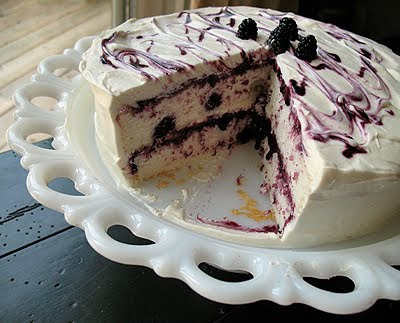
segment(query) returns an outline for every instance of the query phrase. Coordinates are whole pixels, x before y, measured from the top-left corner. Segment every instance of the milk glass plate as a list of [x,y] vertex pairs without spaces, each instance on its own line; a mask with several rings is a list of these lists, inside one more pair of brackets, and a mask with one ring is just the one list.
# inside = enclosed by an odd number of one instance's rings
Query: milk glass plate
[[[174,199],[177,193],[185,193],[169,178],[168,184],[149,182],[143,188],[147,196],[160,195],[159,200],[144,199],[144,195],[117,185],[100,158],[94,135],[94,106],[90,88],[79,75],[70,81],[63,80],[54,74],[57,69],[77,70],[82,54],[90,45],[94,37],[87,37],[78,41],[73,49],[66,49],[62,55],[48,57],[40,63],[37,74],[33,76],[31,82],[16,91],[13,97],[17,107],[16,120],[7,133],[9,146],[22,156],[21,165],[28,170],[27,187],[32,196],[43,205],[63,213],[67,222],[84,230],[89,244],[101,255],[119,263],[151,267],[160,276],[177,278],[187,283],[194,291],[211,300],[232,304],[240,304],[262,300],[270,300],[280,304],[304,303],[326,312],[347,314],[364,310],[381,298],[400,300],[400,272],[392,266],[400,264],[400,219],[384,230],[359,239],[310,248],[277,248],[273,243],[269,245],[258,238],[252,239],[244,232],[266,224],[242,217],[234,218],[241,230],[229,230],[200,226],[190,219],[175,217],[157,213],[164,205],[160,205]],[[248,185],[242,189],[250,196],[257,196],[258,179],[257,175],[257,155],[249,152],[252,147],[244,146],[235,150],[232,157],[222,162],[223,167],[215,166],[216,173],[223,172],[212,181],[203,183],[196,181],[186,183],[184,187],[197,193],[185,206],[194,214],[196,209],[202,208],[212,221],[222,221],[218,211],[239,207],[238,200],[232,197],[238,192],[235,182],[240,174],[245,178]],[[346,276],[354,282],[354,289],[346,293],[335,293],[320,289],[307,282],[304,277],[327,279],[335,276]],[[116,241],[106,233],[114,225],[126,226],[135,235],[155,242],[148,245],[131,245]],[[207,263],[226,271],[250,273],[245,281],[227,282],[210,276],[198,267],[203,263]],[[70,178],[83,196],[71,196],[49,189],[48,182],[60,177]],[[34,133],[45,133],[52,136],[54,150],[48,150],[28,143],[25,138]],[[30,101],[36,97],[50,96],[58,101],[53,111],[45,111]],[[268,202],[263,199],[258,199],[261,209],[268,209]],[[245,161],[246,169],[239,168]]]

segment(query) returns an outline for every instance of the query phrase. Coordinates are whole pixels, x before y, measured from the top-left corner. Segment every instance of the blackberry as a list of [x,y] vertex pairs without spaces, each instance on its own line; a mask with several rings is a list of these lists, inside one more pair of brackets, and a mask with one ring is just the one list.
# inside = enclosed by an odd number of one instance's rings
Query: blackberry
[[292,40],[293,41],[298,39],[298,28],[296,23],[293,19],[286,17],[285,17],[280,20],[279,25],[280,26],[283,28],[288,35],[290,40]]
[[214,87],[219,80],[218,76],[214,75],[211,75],[206,78],[206,79],[208,83],[211,87]]
[[216,93],[212,93],[207,101],[205,105],[205,109],[209,111],[214,109],[221,105],[222,101],[222,99],[221,95]]
[[131,173],[131,174],[135,174],[138,170],[138,169],[137,165],[132,161],[134,160],[130,160],[129,162]]
[[251,39],[256,40],[258,31],[257,24],[254,20],[250,18],[245,18],[240,24],[238,28],[238,31],[236,35],[239,38],[245,40]]
[[155,128],[153,133],[153,137],[157,139],[161,138],[168,134],[169,132],[175,128],[175,118],[170,116],[166,116],[168,117],[163,118],[160,122]]
[[295,52],[296,57],[309,62],[316,58],[317,54],[316,49],[317,51],[317,42],[316,38],[312,35],[308,35],[300,40],[296,49]]
[[275,40],[277,39],[281,39],[290,40],[290,35],[287,31],[287,30],[284,26],[278,25],[270,34],[269,39],[268,37],[267,43],[270,44]]
[[285,17],[280,20],[279,24],[271,33],[267,41],[267,43],[271,46],[272,50],[276,55],[284,52],[288,49],[290,44],[290,40],[294,40],[298,39],[298,30],[296,22],[293,19]]
[[276,37],[277,38],[273,38],[270,42],[269,40],[269,45],[270,45],[273,52],[277,55],[283,53],[288,49],[290,45],[290,41],[288,40],[289,39]]
[[221,131],[225,131],[227,128],[230,122],[232,121],[233,117],[232,113],[226,113],[223,115],[218,120],[217,118],[216,124]]
[[131,174],[135,174],[138,170],[138,167],[134,161],[137,156],[137,153],[133,153],[130,157],[128,161],[131,173]]

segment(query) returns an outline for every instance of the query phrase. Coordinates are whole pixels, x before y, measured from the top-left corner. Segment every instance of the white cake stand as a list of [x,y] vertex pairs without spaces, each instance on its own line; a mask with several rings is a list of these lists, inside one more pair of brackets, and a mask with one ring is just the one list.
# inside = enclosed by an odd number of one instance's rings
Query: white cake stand
[[[83,83],[79,76],[68,82],[54,75],[55,70],[61,68],[77,70],[82,54],[90,45],[93,38],[87,37],[78,41],[73,49],[68,49],[61,55],[49,57],[40,63],[37,74],[33,76],[31,82],[15,91],[14,100],[17,106],[16,121],[8,130],[8,144],[22,156],[21,165],[28,170],[27,187],[32,196],[43,205],[63,213],[67,222],[84,230],[89,244],[100,254],[114,261],[125,264],[148,266],[162,277],[173,277],[184,281],[196,292],[211,300],[232,304],[239,304],[263,300],[270,300],[283,305],[303,303],[327,312],[347,314],[365,310],[381,298],[400,300],[400,273],[392,265],[400,265],[400,223],[394,224],[386,230],[365,238],[316,248],[300,249],[281,249],[253,247],[225,241],[197,233],[151,214],[142,204],[121,194],[99,159],[87,156],[97,153],[93,131],[93,107],[81,99]],[[339,294],[320,289],[306,282],[302,277],[312,277],[327,279],[334,276],[346,276],[354,282],[354,291]],[[246,281],[233,283],[219,280],[208,275],[197,267],[204,262],[229,271],[244,271],[252,274],[253,278]],[[107,234],[107,229],[114,225],[122,225],[128,228],[136,235],[154,241],[152,245],[129,245],[116,241]],[[85,196],[71,196],[49,189],[48,182],[60,177],[66,177],[74,181],[76,188]],[[28,143],[25,138],[34,133],[45,133],[54,137],[53,146],[56,150],[48,150]],[[58,101],[55,111],[45,111],[32,103],[32,98],[48,95]],[[84,135],[66,130],[65,123],[68,118],[74,118],[76,126],[88,128],[86,134],[93,137],[82,141]],[[69,109],[70,105],[80,109]],[[82,111],[78,118],[76,111]]]

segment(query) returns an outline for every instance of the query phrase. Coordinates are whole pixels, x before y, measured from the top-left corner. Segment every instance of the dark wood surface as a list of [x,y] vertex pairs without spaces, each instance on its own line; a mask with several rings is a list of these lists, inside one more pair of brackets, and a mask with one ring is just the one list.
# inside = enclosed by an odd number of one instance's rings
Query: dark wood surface
[[[88,244],[82,230],[71,226],[65,222],[63,215],[39,204],[31,198],[26,188],[26,172],[19,164],[19,157],[11,151],[0,155],[0,322],[214,322],[244,322],[310,318],[314,320],[364,322],[367,318],[383,320],[393,314],[400,314],[400,302],[381,300],[365,312],[353,315],[343,316],[328,314],[300,304],[281,306],[268,301],[262,301],[245,305],[234,306],[213,302],[198,295],[182,282],[175,279],[160,278],[150,269],[139,266],[128,266],[112,262],[96,253]],[[345,292],[351,290],[353,282],[341,278],[325,281],[309,279],[309,282],[323,288],[338,292]],[[127,230],[121,227],[112,227],[109,233],[114,239],[134,244],[147,242],[134,236]],[[247,278],[217,270],[204,264],[202,269],[212,276],[227,280],[235,281]],[[78,194],[69,180],[58,179],[50,185],[54,189],[71,194]],[[49,148],[49,140],[39,144]]]

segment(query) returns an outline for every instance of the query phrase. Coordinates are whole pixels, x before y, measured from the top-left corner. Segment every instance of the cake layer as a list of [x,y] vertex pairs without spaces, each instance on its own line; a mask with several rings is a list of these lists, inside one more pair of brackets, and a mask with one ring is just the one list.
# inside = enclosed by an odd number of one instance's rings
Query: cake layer
[[264,143],[265,147],[264,160],[265,165],[264,170],[264,177],[265,181],[261,188],[262,192],[268,195],[276,210],[281,216],[277,218],[280,232],[284,232],[285,228],[290,222],[298,220],[298,215],[302,214],[305,204],[315,182],[319,181],[320,173],[320,169],[312,169],[307,163],[313,156],[307,156],[303,146],[302,128],[295,109],[293,109],[291,91],[284,82],[278,69],[276,74],[271,75],[270,88],[270,99],[268,104],[265,109],[266,116],[271,124],[271,131],[268,135],[268,140]]
[[155,142],[152,146],[146,147],[133,153],[130,158],[130,170],[133,176],[134,180],[139,181],[152,177],[156,174],[176,169],[189,164],[195,160],[203,158],[207,156],[214,156],[219,152],[232,149],[235,144],[247,142],[250,138],[246,137],[245,132],[254,117],[254,110],[248,112],[244,111],[233,114],[226,114],[219,118],[212,119],[208,121],[186,129],[176,133],[160,142]]
[[250,109],[258,97],[267,87],[267,81],[269,74],[270,66],[266,63],[256,68],[249,67],[240,71],[220,76],[211,75],[206,78],[192,81],[190,85],[184,87],[180,86],[169,94],[137,103],[132,106],[123,106],[115,119],[121,132],[121,140],[122,148],[127,152],[135,151],[152,143],[155,136],[161,135],[155,130],[160,128],[169,119],[171,130],[178,131],[189,126],[205,122],[208,118],[221,116],[226,113],[235,113],[242,110]]

